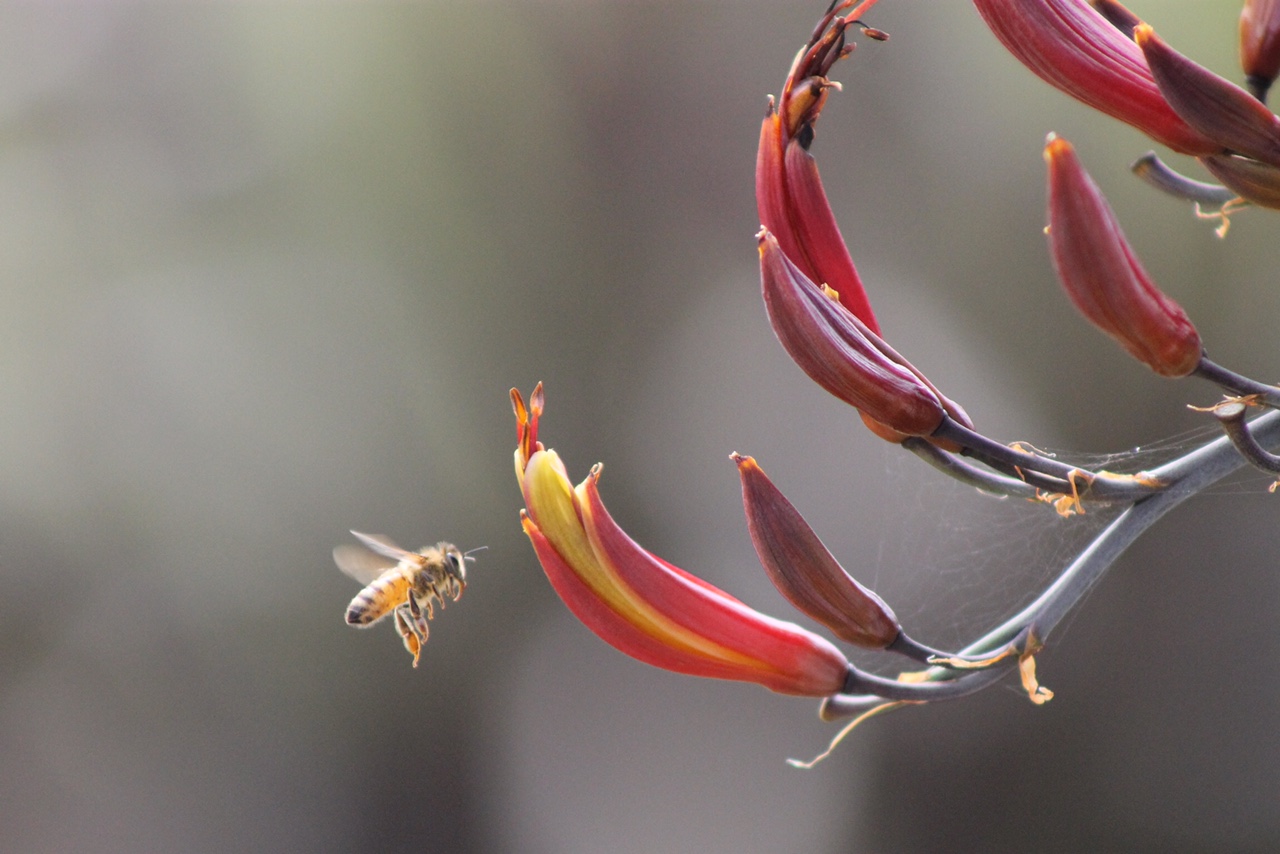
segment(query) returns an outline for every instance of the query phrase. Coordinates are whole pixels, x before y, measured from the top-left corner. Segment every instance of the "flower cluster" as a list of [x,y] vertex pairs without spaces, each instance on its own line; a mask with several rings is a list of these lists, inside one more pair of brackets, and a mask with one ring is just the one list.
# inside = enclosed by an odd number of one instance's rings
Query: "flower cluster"
[[[889,606],[846,571],[753,457],[735,454],[749,534],[767,576],[790,603],[848,645],[907,656],[924,668],[892,680],[867,673],[850,664],[834,644],[803,628],[766,616],[638,546],[611,518],[599,497],[600,466],[574,487],[558,455],[537,440],[544,395],[539,385],[528,402],[512,390],[517,426],[516,472],[526,506],[521,522],[550,581],[572,612],[605,641],[642,661],[680,673],[754,682],[779,692],[824,698],[824,717],[865,716],[888,707],[968,695],[1017,670],[1031,699],[1041,703],[1051,695],[1035,681],[1034,655],[1058,623],[1133,540],[1173,506],[1246,462],[1278,474],[1280,461],[1263,447],[1280,433],[1280,415],[1245,419],[1250,407],[1280,407],[1280,390],[1232,372],[1207,359],[1199,334],[1184,310],[1152,282],[1102,193],[1068,141],[1050,133],[1046,145],[1048,250],[1061,286],[1081,315],[1161,377],[1206,379],[1231,395],[1214,410],[1226,434],[1154,469],[1123,474],[1092,470],[979,434],[968,415],[887,342],[830,207],[812,150],[820,115],[839,84],[830,78],[834,66],[853,51],[856,35],[883,42],[889,36],[863,22],[877,0],[835,0],[797,55],[776,99],[770,98],[760,132],[755,181],[761,229],[757,235],[762,297],[778,341],[805,375],[857,412],[874,434],[906,448],[948,475],[992,493],[1044,504],[1069,517],[1100,503],[1128,508],[1030,605],[958,652],[938,651],[909,637]],[[1280,120],[1264,104],[1266,90],[1280,71],[1280,2],[1249,0],[1241,17],[1241,58],[1248,88],[1240,88],[1176,51],[1115,0],[972,0],[977,12],[1011,54],[1050,85],[1203,164],[1221,185],[1185,179],[1148,154],[1134,171],[1166,192],[1218,208],[1220,217],[1247,205],[1280,207]]]

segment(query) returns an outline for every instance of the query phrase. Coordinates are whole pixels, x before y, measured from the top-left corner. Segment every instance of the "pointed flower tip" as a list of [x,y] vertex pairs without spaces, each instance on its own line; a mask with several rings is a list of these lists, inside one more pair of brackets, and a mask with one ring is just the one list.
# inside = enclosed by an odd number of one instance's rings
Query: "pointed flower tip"
[[1154,286],[1129,245],[1112,210],[1066,139],[1052,138],[1044,148],[1048,170],[1048,236],[1051,255],[1060,283],[1077,309],[1095,325],[1119,342],[1131,355],[1165,377],[1187,376],[1198,365],[1203,351],[1198,333],[1180,306]]
[[517,477],[520,478],[525,467],[534,453],[542,448],[541,443],[537,440],[538,425],[544,406],[543,384],[539,382],[534,389],[527,407],[519,390],[513,387],[509,393],[516,421],[517,433],[516,468]]
[[1073,148],[1068,141],[1060,137],[1055,133],[1051,132],[1047,135],[1044,150],[1044,156],[1046,161],[1051,163],[1054,159],[1065,156],[1073,151]]
[[893,643],[900,633],[900,627],[891,609],[877,596],[848,575],[795,508],[765,474],[753,458],[735,453],[731,457],[739,469],[748,528],[759,559],[768,576],[780,593],[802,612],[821,623],[843,640],[867,649],[883,649]]
[[520,476],[526,504],[521,523],[553,587],[573,613],[596,634],[622,652],[655,666],[692,675],[754,682],[781,693],[820,697],[840,692],[848,672],[848,661],[831,643],[799,627],[758,613],[724,592],[642,549],[615,523],[601,501],[597,487],[601,469],[598,464],[578,487],[573,487],[556,452],[541,449],[532,454]]
[[1116,0],[1091,0],[1091,4],[1107,21],[1128,38],[1132,39],[1134,31],[1143,21]]

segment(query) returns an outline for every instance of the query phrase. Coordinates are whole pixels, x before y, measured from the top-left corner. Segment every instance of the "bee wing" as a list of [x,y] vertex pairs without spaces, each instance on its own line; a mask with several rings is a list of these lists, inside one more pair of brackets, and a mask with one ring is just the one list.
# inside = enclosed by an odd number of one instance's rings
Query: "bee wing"
[[361,546],[353,544],[342,544],[333,549],[333,558],[339,569],[363,585],[368,585],[387,570],[396,565],[396,561],[374,553]]
[[406,558],[413,559],[419,557],[416,553],[402,549],[389,538],[383,535],[371,535],[352,530],[351,533],[373,552],[398,562]]

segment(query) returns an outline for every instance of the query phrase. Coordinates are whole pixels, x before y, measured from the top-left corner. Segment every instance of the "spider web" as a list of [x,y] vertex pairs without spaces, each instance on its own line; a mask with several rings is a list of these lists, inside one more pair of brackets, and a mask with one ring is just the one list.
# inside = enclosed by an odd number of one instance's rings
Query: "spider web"
[[[1038,596],[1101,530],[1119,514],[1121,508],[1089,507],[1084,514],[1063,518],[1050,506],[1020,499],[992,497],[931,470],[920,473],[920,461],[902,453],[886,456],[886,499],[897,508],[877,539],[877,555],[864,569],[869,577],[861,578],[892,606],[906,632],[919,641],[946,650],[957,650],[980,636]],[[1081,467],[1128,473],[1153,468],[1222,434],[1214,424],[1111,455],[1038,449],[1042,452]],[[1204,492],[1201,496],[1265,492],[1274,480],[1266,475],[1248,469]],[[879,657],[865,661],[872,668],[886,663]],[[1069,627],[1070,617],[1054,636]]]

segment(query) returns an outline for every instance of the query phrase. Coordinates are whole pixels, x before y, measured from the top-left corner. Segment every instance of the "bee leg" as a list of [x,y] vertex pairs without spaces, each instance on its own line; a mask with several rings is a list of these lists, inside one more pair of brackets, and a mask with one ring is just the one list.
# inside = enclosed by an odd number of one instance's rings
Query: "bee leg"
[[416,593],[410,591],[406,604],[413,619],[411,625],[419,639],[421,643],[425,643],[429,633],[428,621],[431,615],[430,601],[427,599],[427,613],[424,617],[420,602]]
[[397,630],[401,636],[404,646],[413,656],[413,666],[417,668],[423,639],[418,634],[410,621],[403,615],[403,606],[395,608],[394,617]]

